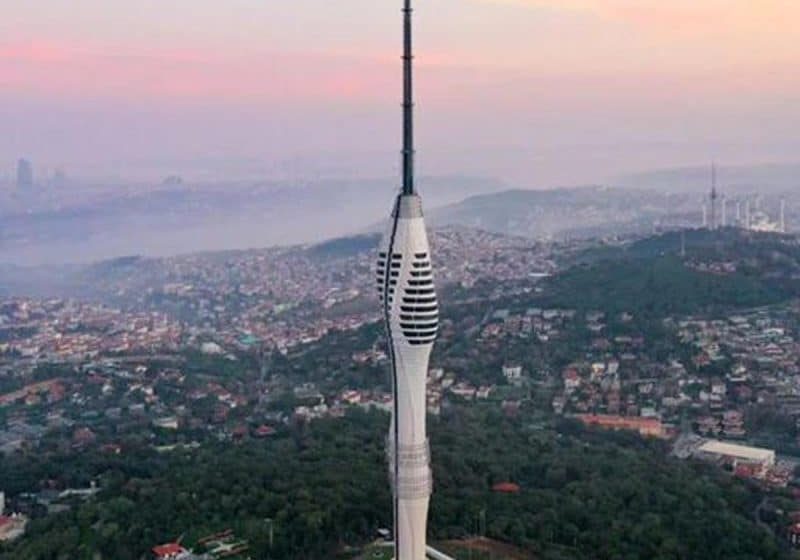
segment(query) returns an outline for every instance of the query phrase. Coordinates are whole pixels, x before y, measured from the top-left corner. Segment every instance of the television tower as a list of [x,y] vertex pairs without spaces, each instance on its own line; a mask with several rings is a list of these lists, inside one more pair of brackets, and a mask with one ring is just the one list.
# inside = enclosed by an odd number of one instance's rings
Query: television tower
[[387,446],[390,479],[393,492],[395,560],[424,560],[428,553],[426,539],[429,502],[432,491],[432,475],[430,465],[430,453],[426,429],[426,382],[430,355],[438,330],[438,306],[435,291],[430,252],[420,197],[415,188],[414,169],[412,15],[411,0],[404,0],[403,100],[402,187],[395,200],[388,230],[380,245],[377,266],[377,284],[388,341],[393,393],[393,412]]

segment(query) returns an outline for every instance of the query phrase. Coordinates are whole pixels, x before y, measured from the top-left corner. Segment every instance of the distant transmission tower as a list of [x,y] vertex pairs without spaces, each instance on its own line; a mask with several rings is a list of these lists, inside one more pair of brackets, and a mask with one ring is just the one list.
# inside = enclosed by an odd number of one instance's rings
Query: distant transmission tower
[[751,202],[749,198],[745,201],[745,212],[744,225],[744,229],[750,230],[751,226]]
[[782,198],[780,204],[780,229],[781,233],[787,233],[786,222],[786,200]]

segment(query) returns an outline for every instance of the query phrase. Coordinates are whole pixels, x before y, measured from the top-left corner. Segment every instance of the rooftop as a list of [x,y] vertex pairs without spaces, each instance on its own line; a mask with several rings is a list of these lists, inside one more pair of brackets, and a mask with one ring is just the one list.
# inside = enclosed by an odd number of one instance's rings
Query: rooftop
[[698,449],[701,452],[710,453],[749,460],[758,461],[769,461],[774,460],[775,454],[774,450],[740,445],[714,440],[709,440],[701,445]]

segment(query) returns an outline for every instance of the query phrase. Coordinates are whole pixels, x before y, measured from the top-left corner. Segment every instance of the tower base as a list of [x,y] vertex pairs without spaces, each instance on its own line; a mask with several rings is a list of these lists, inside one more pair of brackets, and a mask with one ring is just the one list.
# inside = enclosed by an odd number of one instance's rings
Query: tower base
[[[432,547],[428,546],[426,550],[425,560],[455,560],[455,559],[447,555],[436,550]],[[391,559],[394,560],[393,551],[394,545],[390,542],[385,542],[377,545],[378,549],[382,549],[387,551],[387,553],[392,553]],[[361,560],[371,560],[365,556],[365,557]],[[374,548],[371,550],[375,551],[377,549]]]
[[454,560],[453,558],[438,551],[429,546],[428,546],[426,551],[428,559],[435,560]]

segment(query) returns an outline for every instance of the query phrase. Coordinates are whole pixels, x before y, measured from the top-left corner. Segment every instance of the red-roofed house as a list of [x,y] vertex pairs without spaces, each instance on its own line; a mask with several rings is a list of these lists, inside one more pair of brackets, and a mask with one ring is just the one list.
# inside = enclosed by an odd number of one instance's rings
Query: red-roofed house
[[175,560],[188,553],[189,552],[177,543],[168,543],[166,544],[160,545],[153,547],[152,551],[158,560]]
[[794,547],[800,547],[800,523],[795,523],[788,528],[788,536],[791,543]]
[[562,376],[563,378],[565,390],[568,393],[572,393],[580,387],[581,383],[581,379],[579,374],[577,370],[573,368],[569,368],[564,371]]
[[11,541],[22,536],[24,533],[28,522],[28,518],[22,515],[5,516],[0,515],[0,542],[4,542]]
[[496,493],[500,493],[513,494],[519,493],[521,489],[519,485],[511,482],[503,482],[492,485],[492,491]]
[[254,433],[255,437],[262,438],[269,437],[275,433],[275,429],[267,425],[261,425],[256,429]]
[[594,426],[606,429],[638,431],[642,436],[657,437],[664,437],[663,425],[660,420],[652,418],[636,417],[624,417],[613,415],[605,415],[583,414],[576,417],[586,425],[590,426]]
[[749,479],[759,478],[761,474],[761,469],[759,465],[745,463],[741,463],[736,465],[734,472],[735,476],[742,478]]

